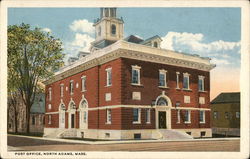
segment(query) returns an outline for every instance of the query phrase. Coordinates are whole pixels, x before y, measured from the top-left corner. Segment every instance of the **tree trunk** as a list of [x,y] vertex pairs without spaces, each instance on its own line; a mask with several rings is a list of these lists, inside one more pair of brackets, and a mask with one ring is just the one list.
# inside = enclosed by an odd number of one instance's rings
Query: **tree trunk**
[[30,107],[28,103],[27,102],[26,109],[26,133],[30,133]]
[[14,123],[15,127],[15,128],[14,132],[17,133],[18,132],[18,128],[17,115],[18,113],[16,109],[17,105],[14,107],[14,112],[15,116],[14,114],[14,119],[15,125]]

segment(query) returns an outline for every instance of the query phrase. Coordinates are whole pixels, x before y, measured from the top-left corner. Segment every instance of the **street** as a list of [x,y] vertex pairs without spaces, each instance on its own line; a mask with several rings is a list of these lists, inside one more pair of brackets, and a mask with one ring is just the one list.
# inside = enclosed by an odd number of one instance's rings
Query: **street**
[[8,136],[8,146],[13,148],[8,150],[38,151],[240,151],[240,139],[216,140],[206,140],[200,141],[202,140],[194,141],[172,141],[158,142],[136,143],[130,143],[100,144],[88,144],[74,143],[54,141],[23,137],[24,136]]

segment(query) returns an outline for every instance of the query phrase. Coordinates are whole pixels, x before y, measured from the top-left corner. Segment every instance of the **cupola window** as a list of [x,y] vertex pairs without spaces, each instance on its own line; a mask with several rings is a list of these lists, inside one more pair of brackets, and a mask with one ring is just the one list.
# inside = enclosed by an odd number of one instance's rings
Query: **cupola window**
[[153,46],[156,48],[158,48],[158,43],[156,42],[155,41]]
[[111,27],[111,31],[112,35],[115,35],[116,33],[116,26],[113,24]]
[[98,32],[98,36],[101,36],[101,27],[99,27]]

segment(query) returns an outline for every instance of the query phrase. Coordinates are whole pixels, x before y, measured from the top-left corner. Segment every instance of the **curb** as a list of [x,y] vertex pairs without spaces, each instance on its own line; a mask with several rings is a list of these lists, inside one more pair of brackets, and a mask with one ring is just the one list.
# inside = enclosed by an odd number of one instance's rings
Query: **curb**
[[175,140],[128,140],[110,141],[92,141],[76,140],[66,139],[52,138],[38,137],[32,136],[28,136],[18,135],[8,134],[8,136],[13,136],[29,138],[43,140],[56,141],[60,142],[73,143],[88,144],[93,145],[110,144],[119,144],[136,143],[146,143],[171,142],[185,142],[202,141],[221,141],[236,140],[240,140],[240,137],[236,138],[211,138],[197,139],[193,139]]

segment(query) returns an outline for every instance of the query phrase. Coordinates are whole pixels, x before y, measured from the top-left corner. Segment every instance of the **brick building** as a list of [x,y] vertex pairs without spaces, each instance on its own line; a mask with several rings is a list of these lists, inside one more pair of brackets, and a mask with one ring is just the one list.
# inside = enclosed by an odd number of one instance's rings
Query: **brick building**
[[96,31],[96,39],[92,44],[89,54],[76,60],[55,73],[54,77],[44,82],[46,85],[46,108],[45,127],[44,132],[46,137],[77,137],[101,139],[129,139],[140,138],[144,139],[177,137],[202,137],[211,137],[210,116],[210,70],[215,67],[210,63],[210,59],[193,55],[175,52],[163,49],[160,46],[162,40],[158,35],[145,40],[132,35],[123,39],[123,20],[116,17],[116,8],[101,8],[101,17],[94,24]]

